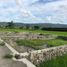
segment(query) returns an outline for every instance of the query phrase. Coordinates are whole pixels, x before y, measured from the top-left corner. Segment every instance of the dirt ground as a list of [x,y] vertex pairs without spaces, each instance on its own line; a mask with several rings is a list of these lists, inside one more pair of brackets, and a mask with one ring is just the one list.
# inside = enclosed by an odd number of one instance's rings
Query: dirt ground
[[5,56],[5,54],[8,54],[12,52],[5,46],[0,46],[0,67],[27,67],[24,63],[20,62],[13,61],[12,59],[6,59],[2,57]]

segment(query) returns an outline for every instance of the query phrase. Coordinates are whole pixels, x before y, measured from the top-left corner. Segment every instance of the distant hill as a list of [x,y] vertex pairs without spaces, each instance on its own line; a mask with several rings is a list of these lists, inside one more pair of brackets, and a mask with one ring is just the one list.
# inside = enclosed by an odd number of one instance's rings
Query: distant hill
[[[27,25],[29,25],[31,27],[35,26],[39,26],[40,28],[44,27],[45,28],[67,28],[67,24],[58,24],[46,23],[38,23],[32,24],[20,23],[15,23],[13,24],[17,27],[21,27]],[[1,27],[5,27],[7,24],[7,22],[0,22],[0,25]]]
[[46,28],[67,28],[67,25],[65,24],[58,24],[46,23],[41,23],[37,24],[31,24],[29,25],[36,26],[37,25],[38,26]]

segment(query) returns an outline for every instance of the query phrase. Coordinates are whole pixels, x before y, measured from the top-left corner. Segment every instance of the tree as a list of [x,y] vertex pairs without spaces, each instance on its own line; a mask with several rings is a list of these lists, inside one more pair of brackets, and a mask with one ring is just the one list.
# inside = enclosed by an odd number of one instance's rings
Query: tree
[[39,26],[34,26],[35,31],[36,30],[40,28]]
[[14,24],[12,20],[11,22],[8,22],[6,28],[14,28]]
[[20,29],[24,29],[24,27],[22,26],[20,27],[18,28]]
[[28,25],[27,23],[25,26],[25,29],[29,29],[30,27],[29,23]]

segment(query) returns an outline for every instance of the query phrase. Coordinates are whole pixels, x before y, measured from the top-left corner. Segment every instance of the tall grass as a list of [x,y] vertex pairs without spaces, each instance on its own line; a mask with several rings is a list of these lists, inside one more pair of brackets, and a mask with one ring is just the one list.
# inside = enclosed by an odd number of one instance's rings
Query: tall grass
[[20,46],[26,46],[31,47],[35,49],[39,49],[38,45],[39,46],[41,46],[45,44],[44,40],[34,39],[32,40],[17,40],[16,43]]
[[67,41],[62,39],[58,39],[48,40],[34,39],[32,40],[17,40],[16,43],[20,46],[25,46],[32,47],[36,49],[39,49],[39,46],[47,45],[49,47],[55,46],[66,45],[67,43]]
[[64,45],[66,45],[67,43],[67,41],[62,39],[56,39],[47,41],[45,42],[49,45],[57,46]]
[[56,57],[55,59],[49,60],[45,62],[40,63],[37,67],[67,67],[67,55],[63,55],[63,56]]

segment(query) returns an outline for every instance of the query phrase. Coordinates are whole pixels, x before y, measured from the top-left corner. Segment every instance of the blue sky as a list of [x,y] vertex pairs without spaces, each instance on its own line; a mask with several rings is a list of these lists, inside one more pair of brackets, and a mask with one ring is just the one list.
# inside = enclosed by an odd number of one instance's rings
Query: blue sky
[[58,23],[67,24],[67,0],[0,0],[0,21],[11,21],[12,20],[16,22],[29,23]]

